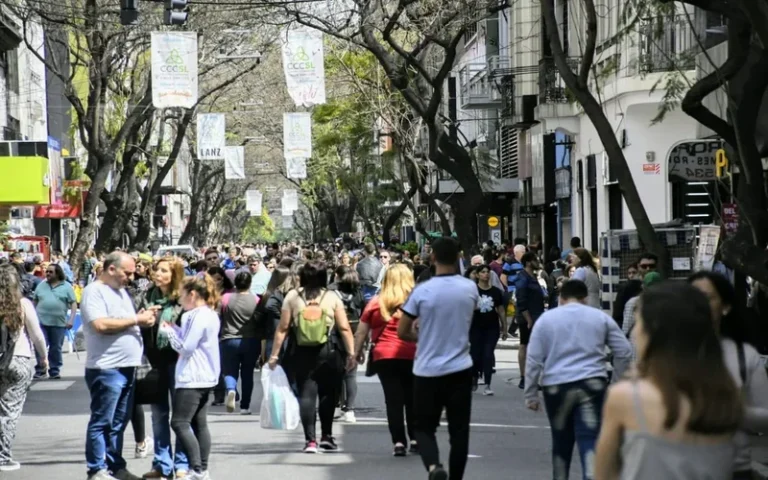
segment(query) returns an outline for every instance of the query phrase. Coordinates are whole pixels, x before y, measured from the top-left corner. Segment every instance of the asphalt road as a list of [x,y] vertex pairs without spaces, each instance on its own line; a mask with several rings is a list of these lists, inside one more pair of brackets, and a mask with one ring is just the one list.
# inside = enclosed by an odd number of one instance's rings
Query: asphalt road
[[[210,471],[213,480],[232,479],[254,474],[261,478],[304,478],[313,480],[410,479],[427,478],[418,457],[393,458],[385,416],[383,396],[377,379],[361,376],[358,403],[358,424],[335,424],[334,433],[342,449],[336,454],[302,455],[303,437],[300,431],[278,432],[259,428],[258,415],[247,417],[227,413],[220,407],[212,408],[209,417],[213,440]],[[474,398],[469,464],[465,479],[543,480],[550,477],[549,430],[544,414],[531,412],[524,408],[522,393],[517,387],[517,350],[497,350],[498,377],[494,382],[495,397],[486,397],[478,393]],[[66,356],[61,380],[36,382],[30,391],[14,445],[14,458],[23,464],[20,471],[1,474],[2,480],[85,479],[84,439],[89,413],[89,396],[83,380],[84,353],[79,361],[73,353]],[[149,470],[152,459],[133,459],[133,431],[129,427],[126,433],[125,454],[132,472],[139,475]],[[446,429],[442,426],[439,433],[443,455],[447,462],[448,440]],[[261,394],[257,371],[253,406],[257,414]],[[572,478],[579,478],[579,466],[574,464]],[[146,413],[147,427],[151,435],[151,419]],[[515,378],[511,384],[504,381],[509,378]]]

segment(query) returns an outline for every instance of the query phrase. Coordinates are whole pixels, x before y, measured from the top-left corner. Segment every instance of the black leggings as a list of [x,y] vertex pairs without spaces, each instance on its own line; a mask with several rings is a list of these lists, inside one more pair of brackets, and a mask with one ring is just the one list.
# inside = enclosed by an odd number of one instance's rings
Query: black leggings
[[493,369],[495,365],[495,348],[499,338],[500,332],[499,328],[474,328],[470,330],[470,350],[473,362],[474,377],[476,381],[482,374],[486,388],[490,388],[492,377]]
[[416,423],[416,435],[422,460],[426,468],[440,464],[439,448],[436,439],[436,431],[439,425],[442,412],[445,407],[450,439],[449,476],[450,480],[462,480],[465,472],[469,448],[472,391],[472,368],[440,377],[414,377],[414,412]]
[[406,446],[408,438],[415,441],[413,414],[413,404],[414,400],[413,389],[413,360],[387,359],[376,361],[375,367],[383,389],[386,404],[387,420],[393,444],[401,443]]
[[316,441],[316,418],[319,412],[322,437],[332,437],[332,427],[335,408],[343,373],[334,364],[333,359],[326,351],[326,347],[296,347],[291,360],[293,367],[292,371],[297,385],[301,420],[307,442]]
[[141,444],[145,441],[146,437],[145,418],[144,405],[135,404],[131,420],[133,430],[136,444]]
[[207,423],[207,405],[211,388],[203,389],[176,389],[173,403],[171,426],[188,457],[190,468],[193,472],[201,473],[207,470],[209,457],[211,449],[211,438]]

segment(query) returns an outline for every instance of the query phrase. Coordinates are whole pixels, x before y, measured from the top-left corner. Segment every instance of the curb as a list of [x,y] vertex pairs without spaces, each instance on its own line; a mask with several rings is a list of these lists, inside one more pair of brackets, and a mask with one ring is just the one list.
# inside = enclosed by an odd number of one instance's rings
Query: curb
[[509,344],[501,342],[499,342],[496,347],[497,350],[519,350],[519,343]]
[[756,480],[768,480],[768,466],[765,465],[758,462],[752,461],[752,468],[753,478]]

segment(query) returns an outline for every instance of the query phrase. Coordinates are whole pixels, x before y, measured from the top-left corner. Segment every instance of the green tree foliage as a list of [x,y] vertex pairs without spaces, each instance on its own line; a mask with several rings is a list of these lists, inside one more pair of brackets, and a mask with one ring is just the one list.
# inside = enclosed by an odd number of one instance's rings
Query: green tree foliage
[[275,225],[266,208],[263,208],[261,216],[252,216],[246,221],[241,234],[241,242],[244,243],[271,242],[275,241],[276,229]]

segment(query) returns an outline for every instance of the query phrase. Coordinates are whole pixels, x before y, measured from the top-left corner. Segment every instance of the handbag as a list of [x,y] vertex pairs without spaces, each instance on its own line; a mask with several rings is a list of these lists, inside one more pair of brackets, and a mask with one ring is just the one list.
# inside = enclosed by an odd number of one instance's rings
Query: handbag
[[[169,384],[167,377],[161,370],[151,365],[150,361],[146,355],[142,355],[141,365],[136,368],[135,379],[134,404],[139,405],[148,405],[159,404],[167,400]],[[156,342],[156,333],[154,327],[152,331],[153,342]]]
[[369,345],[365,373],[365,377],[371,377],[377,374],[374,363],[373,358],[373,352],[377,342],[380,337],[383,333],[383,328],[386,328],[386,324],[382,329],[381,333],[377,336],[376,340],[372,339]]

